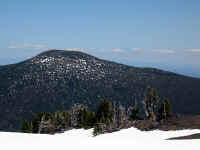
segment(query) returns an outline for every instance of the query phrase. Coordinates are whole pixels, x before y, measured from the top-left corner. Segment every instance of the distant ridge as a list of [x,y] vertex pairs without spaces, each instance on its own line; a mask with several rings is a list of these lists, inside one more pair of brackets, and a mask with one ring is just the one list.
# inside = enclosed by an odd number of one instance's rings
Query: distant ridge
[[32,116],[38,112],[54,112],[57,110],[69,109],[74,103],[80,103],[88,105],[91,109],[95,110],[96,107],[101,99],[110,99],[108,100],[119,102],[126,106],[133,105],[135,101],[141,102],[144,97],[144,92],[147,86],[150,86],[157,89],[162,97],[165,97],[171,100],[173,107],[173,111],[178,113],[193,114],[199,114],[200,102],[199,95],[200,83],[200,79],[185,76],[153,68],[143,68],[133,67],[109,61],[99,59],[95,57],[82,52],[74,51],[51,50],[42,53],[28,60],[15,64],[3,66],[0,66],[0,116],[1,120],[0,125],[0,130],[11,131],[17,131],[22,120],[25,119],[31,119]]

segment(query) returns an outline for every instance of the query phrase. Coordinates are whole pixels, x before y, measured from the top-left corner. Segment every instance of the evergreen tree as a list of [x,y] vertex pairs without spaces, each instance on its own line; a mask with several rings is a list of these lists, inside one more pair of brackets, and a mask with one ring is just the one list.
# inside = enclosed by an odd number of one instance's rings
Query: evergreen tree
[[147,88],[147,90],[144,101],[143,100],[145,115],[146,113],[146,117],[154,121],[157,120],[157,116],[159,103],[160,99],[158,95],[158,91],[157,93],[156,89],[151,88]]
[[164,99],[161,104],[159,111],[159,118],[160,120],[165,119],[166,119],[172,115],[171,106],[171,104],[169,100],[168,99]]
[[26,120],[24,120],[22,124],[21,131],[24,133],[31,133],[32,131],[32,127],[30,123]]
[[54,116],[55,120],[55,126],[56,130],[59,130],[66,129],[71,126],[71,117],[69,112],[67,111],[57,111],[55,114],[55,118]]
[[79,127],[88,128],[93,127],[93,126],[95,122],[95,113],[88,110],[87,107],[84,107],[84,108],[80,110],[78,117],[78,125]]
[[71,112],[71,123],[72,127],[78,128],[82,128],[84,124],[86,109],[87,111],[87,107],[82,104],[76,104],[72,107]]
[[118,106],[116,115],[117,121],[117,127],[119,127],[120,128],[127,119],[126,111],[125,107],[123,107],[120,103],[119,106]]
[[32,122],[33,127],[32,130],[33,128],[32,132],[35,133],[54,133],[55,129],[54,120],[54,118],[52,114],[48,112],[41,112],[43,113],[38,113],[34,118]]
[[102,133],[103,129],[102,128],[102,124],[100,123],[98,123],[94,126],[93,135],[96,136],[101,133]]
[[47,112],[43,114],[39,127],[39,133],[45,133],[49,134],[49,133],[51,134],[55,132],[55,127],[54,116],[49,112]]
[[88,111],[86,111],[85,116],[85,126],[83,127],[88,128],[93,127],[95,123],[95,117],[96,117],[94,112]]
[[140,119],[139,114],[139,107],[135,106],[135,107],[130,108],[131,113],[129,117],[130,120],[136,120]]
[[39,125],[41,121],[41,119],[44,113],[41,112],[36,115],[34,117],[32,121],[32,132],[34,133],[38,133],[39,129]]
[[109,121],[107,121],[108,119],[111,123],[114,119],[113,120],[114,116],[114,111],[112,105],[112,103],[110,101],[106,100],[102,100],[100,103],[99,107],[98,108],[96,116],[97,121],[98,123],[101,119],[101,123],[105,123]]

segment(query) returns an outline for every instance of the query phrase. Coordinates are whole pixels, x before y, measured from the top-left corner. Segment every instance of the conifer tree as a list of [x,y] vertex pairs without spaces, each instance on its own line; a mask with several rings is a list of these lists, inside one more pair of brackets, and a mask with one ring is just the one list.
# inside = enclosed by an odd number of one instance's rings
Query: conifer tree
[[26,120],[24,120],[22,124],[21,131],[24,133],[31,133],[32,131],[32,127],[30,123]]
[[120,127],[124,122],[127,118],[126,111],[126,110],[120,103],[117,110],[117,126]]
[[41,112],[36,115],[34,117],[32,121],[32,132],[34,133],[38,133],[39,129],[39,126],[41,119],[43,115],[43,113]]
[[89,128],[93,126],[95,122],[95,113],[94,113],[90,111],[89,111],[87,107],[83,107],[85,108],[81,109],[78,115],[78,126],[81,127],[85,128]]
[[34,118],[32,122],[33,129],[32,132],[35,133],[54,133],[55,129],[54,120],[54,118],[52,114],[48,112],[40,112],[42,113],[38,113]]
[[55,114],[55,126],[57,130],[67,129],[67,128],[71,126],[71,120],[70,113],[67,111],[57,111]]
[[146,117],[154,121],[157,120],[157,116],[159,103],[160,99],[158,95],[158,91],[157,93],[156,89],[151,88],[147,88],[147,90],[144,101],[143,100],[145,115],[146,113]]
[[80,128],[81,126],[80,125],[82,121],[82,116],[80,115],[81,111],[85,108],[85,106],[81,104],[74,104],[72,108],[71,109],[71,115],[70,113],[71,119],[71,126],[77,128],[77,127]]
[[169,100],[168,99],[164,99],[161,104],[159,111],[159,119],[161,120],[162,119],[166,119],[172,115],[171,106],[171,104]]
[[139,114],[139,107],[137,106],[130,108],[131,113],[129,119],[132,120],[136,120],[140,119]]
[[97,111],[96,117],[97,121],[100,121],[100,119],[102,123],[106,123],[108,119],[111,123],[114,119],[113,120],[114,116],[114,111],[112,105],[112,103],[110,101],[106,100],[102,100],[100,103],[100,104]]
[[42,133],[46,133],[50,134],[48,133],[53,134],[55,131],[55,127],[54,116],[49,112],[45,112],[47,113],[44,113],[41,119],[39,126],[39,131],[37,132]]
[[93,126],[95,123],[95,113],[90,111],[89,110],[87,107],[87,106],[81,104],[79,105],[74,105],[71,110],[71,121],[72,127],[81,128],[88,128],[93,127]]
[[102,128],[102,124],[100,123],[98,123],[94,126],[93,135],[96,136],[101,133],[102,133],[103,129]]

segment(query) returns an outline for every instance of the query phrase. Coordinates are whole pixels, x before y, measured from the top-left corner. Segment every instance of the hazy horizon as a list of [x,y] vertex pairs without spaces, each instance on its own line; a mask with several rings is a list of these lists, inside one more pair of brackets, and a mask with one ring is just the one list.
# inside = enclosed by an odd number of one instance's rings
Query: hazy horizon
[[[199,65],[189,64],[185,63],[176,63],[174,64],[173,60],[172,60],[168,62],[163,60],[163,61],[156,60],[156,56],[150,56],[153,58],[149,59],[142,59],[144,58],[144,54],[140,54],[137,52],[138,53],[133,55],[135,56],[129,56],[131,51],[125,52],[128,54],[122,54],[122,50],[120,51],[116,49],[112,49],[111,49],[106,52],[102,51],[102,49],[94,49],[96,50],[94,52],[93,49],[75,48],[70,48],[66,51],[70,50],[75,51],[79,51],[98,57],[98,58],[112,61],[120,63],[127,65],[139,67],[147,67],[156,68],[180,74],[188,76],[200,78],[200,70],[198,70]],[[5,65],[17,63],[33,57],[44,51],[49,51],[47,50],[39,50],[35,51],[35,50],[30,51],[28,50],[25,56],[15,55],[10,54],[8,57],[0,60],[0,65]],[[112,53],[116,50],[118,51],[114,53]],[[63,50],[65,49],[61,49],[59,50]],[[163,56],[161,57],[165,57],[167,56]],[[97,51],[97,50],[98,50],[98,54]]]

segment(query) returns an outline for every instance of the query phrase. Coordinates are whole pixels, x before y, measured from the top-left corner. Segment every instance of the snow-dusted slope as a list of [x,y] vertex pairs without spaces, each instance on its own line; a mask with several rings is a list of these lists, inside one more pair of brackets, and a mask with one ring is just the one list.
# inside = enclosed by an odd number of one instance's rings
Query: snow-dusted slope
[[193,130],[171,131],[156,131],[142,132],[134,128],[126,129],[117,132],[102,135],[95,137],[92,136],[92,129],[88,130],[78,129],[80,130],[71,130],[66,132],[62,134],[50,135],[23,134],[19,133],[6,133],[4,132],[0,133],[1,149],[4,150],[19,150],[17,149],[24,150],[64,150],[101,150],[105,149],[106,150],[179,150],[177,149],[185,150],[198,150],[200,145],[200,140],[164,140],[171,137],[188,135],[200,132],[200,130]]

